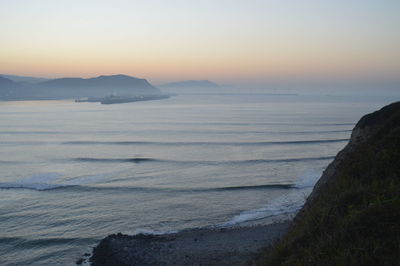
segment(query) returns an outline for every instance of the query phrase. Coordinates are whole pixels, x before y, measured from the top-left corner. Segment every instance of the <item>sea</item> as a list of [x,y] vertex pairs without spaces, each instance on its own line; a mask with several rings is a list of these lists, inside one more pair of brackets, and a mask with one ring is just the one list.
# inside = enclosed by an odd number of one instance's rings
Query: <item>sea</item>
[[301,207],[318,179],[335,156],[348,142],[353,127],[363,115],[382,107],[394,100],[386,97],[355,97],[324,95],[249,93],[179,94],[164,100],[108,105],[96,103],[76,103],[72,100],[0,102],[0,265],[72,265],[107,235],[120,232],[128,234],[161,234],[196,228],[219,228],[273,223],[293,216]]

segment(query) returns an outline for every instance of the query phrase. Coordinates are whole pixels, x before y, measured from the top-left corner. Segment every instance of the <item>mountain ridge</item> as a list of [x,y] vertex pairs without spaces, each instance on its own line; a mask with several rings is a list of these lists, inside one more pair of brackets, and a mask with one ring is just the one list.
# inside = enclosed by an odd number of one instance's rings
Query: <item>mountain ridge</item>
[[3,77],[0,81],[0,100],[17,100],[62,99],[86,97],[103,97],[111,94],[128,95],[126,96],[139,95],[146,95],[161,94],[160,90],[149,83],[146,79],[143,79],[121,74],[115,75],[102,75],[97,77],[89,78],[69,77],[53,79],[43,81],[34,83],[20,82],[16,82]]
[[14,75],[4,74],[0,74],[0,77],[3,77],[11,80],[15,82],[19,82],[34,83],[42,82],[50,79],[48,78],[38,77],[28,76]]

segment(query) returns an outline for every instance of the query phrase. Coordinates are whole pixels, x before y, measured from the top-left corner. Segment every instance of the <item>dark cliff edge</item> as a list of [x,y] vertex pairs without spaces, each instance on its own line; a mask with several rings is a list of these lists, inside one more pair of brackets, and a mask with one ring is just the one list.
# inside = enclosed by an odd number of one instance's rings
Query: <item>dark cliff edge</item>
[[384,107],[380,110],[362,117],[353,130],[350,142],[336,157],[334,161],[329,165],[315,186],[306,203],[294,219],[289,232],[271,249],[266,251],[259,261],[259,265],[399,265],[400,249],[400,101]]

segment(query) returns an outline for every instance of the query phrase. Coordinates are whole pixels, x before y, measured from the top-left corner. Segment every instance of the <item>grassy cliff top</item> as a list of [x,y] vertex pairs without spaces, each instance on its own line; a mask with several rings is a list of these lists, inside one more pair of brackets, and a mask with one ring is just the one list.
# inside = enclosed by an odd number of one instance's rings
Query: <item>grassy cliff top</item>
[[399,265],[400,249],[400,101],[387,106],[378,111],[363,117],[357,124],[353,131],[351,140],[344,150],[338,154],[333,162],[329,165],[304,206],[295,219],[288,234],[259,260],[260,265]]

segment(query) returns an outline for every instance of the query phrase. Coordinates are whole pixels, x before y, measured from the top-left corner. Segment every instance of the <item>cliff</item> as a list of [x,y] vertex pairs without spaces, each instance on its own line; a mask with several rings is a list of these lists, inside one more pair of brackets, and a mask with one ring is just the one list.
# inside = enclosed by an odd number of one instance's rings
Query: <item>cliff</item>
[[387,106],[376,112],[364,116],[357,124],[353,130],[350,142],[336,157],[334,161],[329,165],[311,193],[302,209],[295,218],[288,234],[277,243],[274,248],[268,251],[260,261],[260,265],[398,265],[398,260],[400,253],[400,101]]

